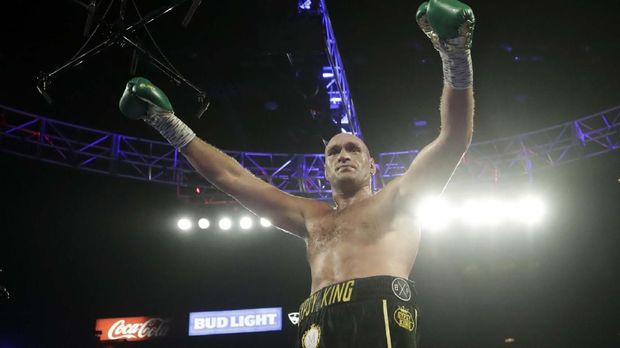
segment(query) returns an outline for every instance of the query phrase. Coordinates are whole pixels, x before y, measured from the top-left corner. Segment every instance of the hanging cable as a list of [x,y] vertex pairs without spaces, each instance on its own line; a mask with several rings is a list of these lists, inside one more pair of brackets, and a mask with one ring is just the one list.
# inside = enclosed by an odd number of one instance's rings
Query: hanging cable
[[81,54],[83,50],[84,50],[99,28],[101,24],[111,8],[115,0],[111,0],[103,15],[102,14],[101,20],[96,26],[91,33],[85,42],[79,49],[70,59],[71,60],[75,59],[77,56]]
[[[149,37],[157,50],[162,57],[167,63],[174,72],[180,75],[182,75],[181,74],[162,51],[151,34],[145,23],[143,26]],[[135,0],[132,0],[132,3],[140,20],[142,20],[142,17],[140,12],[135,2]]]

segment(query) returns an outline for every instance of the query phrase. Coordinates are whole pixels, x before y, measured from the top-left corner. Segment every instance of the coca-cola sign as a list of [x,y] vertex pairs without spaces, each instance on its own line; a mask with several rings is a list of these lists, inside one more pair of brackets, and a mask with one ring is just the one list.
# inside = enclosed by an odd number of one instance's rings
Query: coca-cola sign
[[151,317],[127,317],[123,318],[117,318],[97,319],[96,324],[96,331],[100,332],[100,341],[120,340],[129,341],[139,341],[166,336],[169,330],[170,320],[161,318]]

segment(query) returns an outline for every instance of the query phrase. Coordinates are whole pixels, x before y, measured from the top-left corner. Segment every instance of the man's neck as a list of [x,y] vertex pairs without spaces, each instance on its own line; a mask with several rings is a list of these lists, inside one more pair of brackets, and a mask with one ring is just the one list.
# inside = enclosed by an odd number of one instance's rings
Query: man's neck
[[332,194],[334,202],[336,203],[336,210],[340,211],[349,206],[357,202],[365,199],[372,196],[372,191],[369,186],[365,186],[351,193],[341,191],[333,190]]

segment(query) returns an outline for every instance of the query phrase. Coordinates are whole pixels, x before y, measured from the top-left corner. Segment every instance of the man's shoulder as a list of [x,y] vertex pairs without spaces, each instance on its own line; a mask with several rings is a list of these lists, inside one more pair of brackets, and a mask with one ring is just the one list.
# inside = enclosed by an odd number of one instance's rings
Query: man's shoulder
[[300,204],[301,210],[303,211],[304,219],[307,223],[310,220],[314,220],[325,216],[331,213],[333,210],[332,206],[328,203],[324,201],[316,199],[306,198],[301,197]]

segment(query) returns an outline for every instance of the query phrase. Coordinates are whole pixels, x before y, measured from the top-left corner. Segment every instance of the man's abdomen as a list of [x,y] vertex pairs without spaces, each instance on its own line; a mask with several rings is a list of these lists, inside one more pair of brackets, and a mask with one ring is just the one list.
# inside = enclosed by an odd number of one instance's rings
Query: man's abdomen
[[385,275],[407,278],[411,272],[417,253],[419,240],[418,235],[403,235],[397,232],[393,232],[380,239],[373,241],[361,241],[354,238],[344,239],[320,252],[312,255],[309,260],[312,276],[312,293],[329,285],[351,279]]

